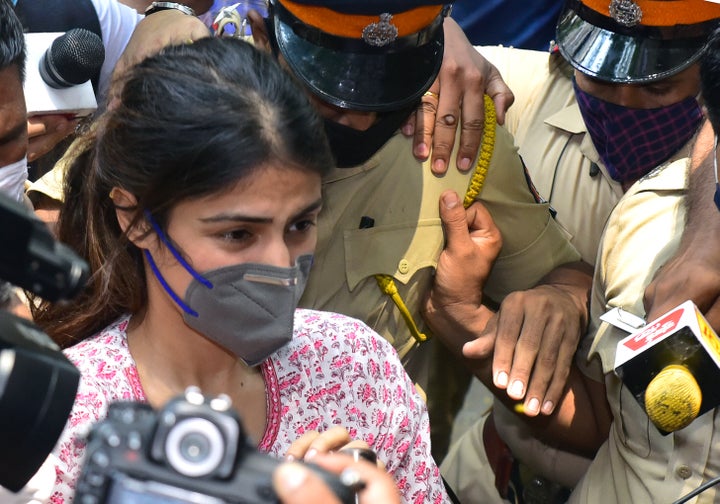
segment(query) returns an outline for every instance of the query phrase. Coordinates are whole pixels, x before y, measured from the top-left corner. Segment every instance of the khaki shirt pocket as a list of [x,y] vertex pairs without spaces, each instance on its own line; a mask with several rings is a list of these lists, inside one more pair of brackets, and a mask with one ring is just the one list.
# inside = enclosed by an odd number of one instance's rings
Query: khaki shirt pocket
[[344,236],[346,277],[354,313],[359,314],[376,331],[393,344],[401,359],[405,358],[416,345],[415,339],[400,311],[390,297],[381,291],[374,276],[380,274],[392,276],[401,298],[421,333],[428,333],[420,312],[420,308],[431,285],[438,258],[444,243],[443,230],[439,219],[426,219],[415,225],[394,224],[375,228],[347,231]]
[[357,230],[345,231],[344,238],[347,282],[351,291],[363,280],[378,274],[390,275],[403,284],[408,284],[418,271],[424,268],[436,269],[438,258],[444,243],[443,229],[439,218],[422,220],[416,224],[396,224]]

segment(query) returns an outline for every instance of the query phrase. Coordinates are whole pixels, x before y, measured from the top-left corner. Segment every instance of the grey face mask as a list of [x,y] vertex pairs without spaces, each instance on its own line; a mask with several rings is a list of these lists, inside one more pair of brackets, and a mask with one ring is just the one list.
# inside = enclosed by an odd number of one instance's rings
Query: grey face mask
[[193,277],[182,300],[171,289],[160,273],[149,251],[145,250],[146,257],[156,277],[171,297],[184,310],[184,319],[187,325],[227,349],[250,366],[256,366],[292,340],[294,313],[305,288],[312,261],[312,255],[299,256],[294,267],[285,268],[253,263],[245,263],[216,269],[200,274],[193,269],[173,247],[156,224],[150,220],[158,235],[179,262]]
[[184,320],[189,326],[226,348],[250,366],[256,366],[292,340],[294,313],[305,287],[313,256],[301,256],[293,268],[284,268],[252,263],[241,264],[214,270],[203,274],[204,278],[212,284],[210,288],[195,279],[191,281],[184,298],[185,303],[196,311],[197,315],[184,312]]

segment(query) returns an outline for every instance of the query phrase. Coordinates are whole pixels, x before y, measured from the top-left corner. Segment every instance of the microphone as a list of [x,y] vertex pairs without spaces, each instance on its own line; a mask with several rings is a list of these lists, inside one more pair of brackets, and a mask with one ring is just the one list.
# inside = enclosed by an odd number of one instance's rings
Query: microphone
[[101,39],[94,33],[84,29],[74,29],[64,33],[51,32],[25,33],[27,54],[26,77],[24,87],[28,115],[53,114],[68,114],[79,117],[88,115],[97,109],[97,102],[90,79],[98,75],[104,62],[105,52]]
[[620,341],[617,346],[614,371],[632,393],[659,431],[665,435],[688,426],[695,418],[720,404],[720,352],[720,339],[692,301],[687,301]]
[[84,83],[99,74],[105,58],[105,50],[101,39],[94,33],[86,29],[77,28],[69,31],[54,40],[51,45],[45,52],[39,62],[39,70],[42,80],[48,85],[57,89],[67,88]]

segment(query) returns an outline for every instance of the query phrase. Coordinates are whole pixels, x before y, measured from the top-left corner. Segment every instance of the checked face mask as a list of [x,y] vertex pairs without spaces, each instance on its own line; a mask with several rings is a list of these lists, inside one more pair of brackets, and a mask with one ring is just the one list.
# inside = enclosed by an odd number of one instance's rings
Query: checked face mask
[[573,80],[577,102],[588,132],[597,151],[610,176],[618,182],[634,182],[676,154],[694,135],[702,121],[703,112],[695,97],[689,97],[679,102],[663,107],[648,109],[632,108],[614,104],[597,98],[580,89]]

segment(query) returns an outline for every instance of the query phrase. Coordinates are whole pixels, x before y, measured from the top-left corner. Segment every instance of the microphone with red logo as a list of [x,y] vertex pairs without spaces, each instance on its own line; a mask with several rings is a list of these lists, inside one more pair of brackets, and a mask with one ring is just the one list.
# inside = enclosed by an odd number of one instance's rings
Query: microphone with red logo
[[687,301],[620,341],[617,346],[614,371],[632,393],[661,433],[667,434],[688,426],[694,419],[720,404],[720,340],[693,302]]

